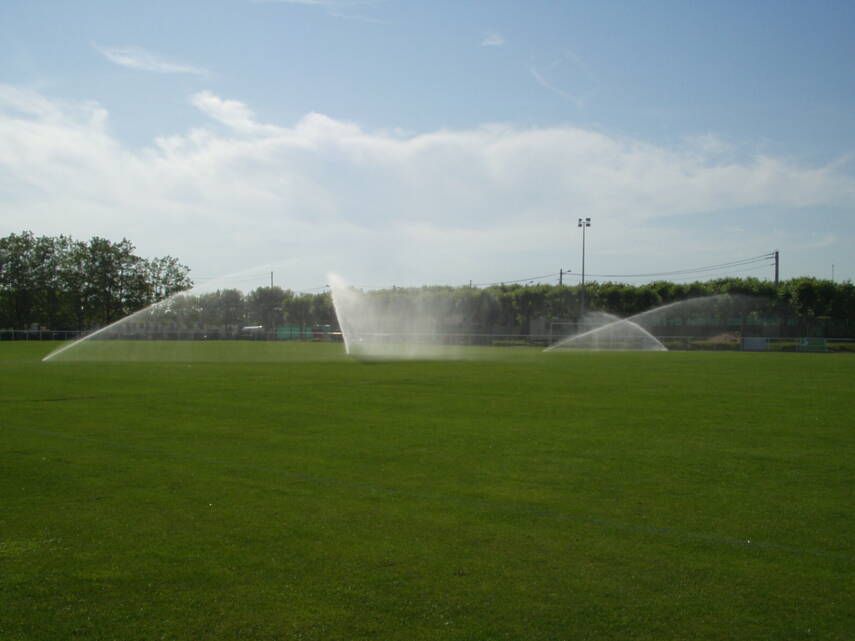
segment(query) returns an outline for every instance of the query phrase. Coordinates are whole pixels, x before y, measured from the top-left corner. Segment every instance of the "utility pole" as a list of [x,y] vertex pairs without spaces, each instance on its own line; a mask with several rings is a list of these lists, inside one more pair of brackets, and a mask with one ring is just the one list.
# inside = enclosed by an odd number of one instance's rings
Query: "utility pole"
[[270,287],[273,288],[273,271],[271,271],[270,274]]
[[578,218],[578,227],[582,228],[582,265],[581,286],[580,309],[580,319],[584,316],[585,312],[585,237],[586,228],[591,226],[591,218]]
[[561,268],[559,274],[559,286],[562,286],[563,284],[563,268]]
[[774,282],[776,289],[779,284],[779,262],[780,264],[779,255],[779,251],[775,249],[774,254],[775,267],[774,276]]

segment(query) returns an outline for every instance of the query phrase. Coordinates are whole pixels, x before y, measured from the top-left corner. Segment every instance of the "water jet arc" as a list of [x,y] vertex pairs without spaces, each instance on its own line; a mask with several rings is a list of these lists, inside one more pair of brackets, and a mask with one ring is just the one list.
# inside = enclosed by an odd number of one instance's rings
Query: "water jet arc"
[[600,326],[569,337],[544,349],[544,352],[565,349],[586,349],[598,351],[611,350],[668,351],[664,344],[642,327],[630,319],[620,319],[615,317],[615,319]]
[[605,319],[604,323],[591,329],[563,339],[543,351],[567,349],[617,349],[613,347],[604,347],[607,336],[612,344],[636,340],[641,341],[641,346],[633,349],[657,351],[667,351],[667,348],[642,325],[643,320],[683,308],[692,309],[704,308],[706,310],[719,302],[734,299],[728,294],[714,295],[677,301],[638,313],[622,319],[610,314],[600,313],[600,317]]

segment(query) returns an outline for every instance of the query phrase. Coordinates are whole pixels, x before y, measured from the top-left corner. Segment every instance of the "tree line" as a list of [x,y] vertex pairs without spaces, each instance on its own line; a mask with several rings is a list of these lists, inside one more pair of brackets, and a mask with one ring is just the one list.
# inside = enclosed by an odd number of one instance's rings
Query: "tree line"
[[85,330],[107,325],[127,315],[192,286],[188,268],[173,257],[143,258],[134,254],[135,246],[126,239],[116,243],[96,236],[85,242],[61,235],[56,237],[38,236],[27,231],[0,238],[0,328],[17,329],[39,328]]
[[195,295],[183,293],[138,319],[137,323],[148,324],[167,330],[196,331],[202,332],[210,338],[238,336],[248,328],[260,328],[266,335],[271,335],[280,327],[287,325],[305,330],[315,326],[333,326],[336,321],[330,293],[299,293],[276,286],[257,288],[246,294],[236,289],[228,289]]
[[[33,328],[93,330],[192,287],[188,268],[172,257],[145,259],[134,254],[134,246],[127,240],[116,243],[96,237],[85,243],[66,237],[36,237],[26,231],[0,239],[0,328],[19,329]],[[704,309],[708,322],[725,325],[736,317],[749,326],[779,326],[781,335],[825,335],[850,336],[855,334],[855,285],[801,276],[778,284],[754,278],[728,278],[684,284],[660,281],[639,285],[611,282],[588,282],[585,289],[586,307],[624,317],[679,301],[722,294],[751,299],[752,305],[735,307],[730,297]],[[391,314],[441,308],[445,320],[444,331],[516,334],[543,332],[545,322],[559,320],[578,323],[581,306],[581,286],[502,284],[484,288],[440,286],[380,289],[363,294]],[[157,317],[177,329],[211,331],[223,337],[238,335],[245,326],[262,326],[268,334],[285,324],[305,328],[321,325],[337,326],[330,293],[301,293],[278,287],[260,287],[249,292],[227,289],[198,295],[188,292],[175,297],[157,310]]]
[[[776,326],[781,335],[834,333],[839,336],[855,334],[855,286],[850,282],[839,283],[808,277],[799,277],[776,284],[755,278],[725,278],[703,282],[679,283],[659,281],[638,285],[615,282],[588,282],[585,287],[586,309],[606,312],[624,318],[658,307],[691,299],[724,295],[706,305],[676,307],[671,319],[677,324],[688,324],[690,320],[715,326],[725,326],[737,321],[746,326]],[[434,305],[444,305],[452,324],[467,325],[468,329],[490,333],[536,333],[545,329],[544,322],[563,320],[571,323],[580,321],[582,292],[580,286],[502,284],[484,288],[462,287],[395,288],[366,293],[390,308],[406,306],[406,299],[436,298]]]
[[[707,306],[697,306],[691,309],[696,318],[705,314],[710,322],[723,324],[740,318],[745,325],[775,325],[792,327],[792,332],[804,335],[833,327],[837,331],[855,330],[855,286],[850,282],[837,283],[811,277],[800,277],[776,283],[755,278],[726,278],[680,284],[667,281],[659,281],[638,285],[614,282],[590,282],[585,287],[586,308],[628,317],[657,307],[691,299],[723,295],[722,299]],[[547,285],[529,286],[498,286],[496,295],[510,297],[516,323],[525,328],[537,317],[579,320],[581,290],[579,286],[566,287]]]
[[[779,335],[825,335],[849,336],[855,333],[855,286],[848,282],[840,283],[804,277],[785,281],[779,284],[753,278],[731,278],[684,284],[660,281],[637,286],[611,282],[586,284],[586,308],[626,317],[670,303],[719,296],[706,304],[677,307],[663,322],[662,331],[683,334],[733,326],[734,322],[747,331],[773,331]],[[379,289],[361,293],[375,309],[383,310],[376,318],[416,317],[427,310],[444,320],[437,330],[446,333],[523,334],[547,332],[552,321],[580,322],[581,290],[579,286],[513,284],[482,288],[439,286]],[[322,325],[338,326],[330,293],[298,293],[277,287],[260,287],[246,294],[230,289],[199,295],[181,295],[148,317],[162,327],[203,332],[209,336],[235,336],[245,326],[261,326],[269,336],[282,324],[306,328]]]

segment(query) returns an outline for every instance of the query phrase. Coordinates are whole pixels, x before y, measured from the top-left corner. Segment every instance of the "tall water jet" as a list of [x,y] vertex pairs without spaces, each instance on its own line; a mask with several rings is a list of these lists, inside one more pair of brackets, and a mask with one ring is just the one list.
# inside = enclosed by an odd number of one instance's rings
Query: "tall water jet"
[[466,347],[456,344],[467,320],[454,310],[452,297],[423,289],[388,290],[372,292],[364,292],[351,287],[338,275],[329,273],[328,278],[335,310],[348,355],[361,360],[423,359],[464,359]]

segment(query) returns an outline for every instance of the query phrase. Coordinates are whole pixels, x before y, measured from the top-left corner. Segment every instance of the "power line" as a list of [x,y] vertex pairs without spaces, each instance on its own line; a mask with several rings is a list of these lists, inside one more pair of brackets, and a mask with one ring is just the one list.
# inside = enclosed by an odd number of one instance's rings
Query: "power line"
[[635,274],[590,274],[593,276],[604,278],[643,278],[701,273],[726,269],[733,267],[752,264],[774,259],[774,253],[762,255],[713,265],[662,272]]
[[486,283],[473,283],[472,287],[478,287],[507,284],[512,284],[521,282],[538,280],[558,276],[558,272],[549,274],[511,280],[498,281]]
[[[755,271],[773,263],[766,262],[775,260],[775,252],[711,265],[667,271],[633,274],[587,274],[597,278],[637,278],[680,277],[673,280],[689,280],[692,276],[736,268],[745,268],[719,276],[732,275],[747,271]],[[560,272],[546,274],[521,278],[478,283],[467,283],[473,287],[485,287],[507,285],[558,277]],[[213,277],[200,277],[194,280],[223,281],[235,283],[257,281],[262,278],[266,278],[267,274],[259,272],[257,276],[242,274],[217,278]],[[564,278],[580,278],[580,274],[562,270]],[[304,289],[303,292],[319,291],[327,288],[327,285]],[[362,289],[389,289],[391,286],[363,286]]]
[[[684,276],[688,278],[692,275],[719,271],[736,267],[746,267],[747,269],[740,271],[753,271],[771,264],[766,262],[774,259],[774,251],[767,254],[740,259],[717,264],[684,269],[659,272],[632,274],[587,274],[599,278],[645,278],[671,276]],[[509,280],[472,284],[479,287],[525,282],[558,276],[559,272],[538,276]],[[563,276],[578,279],[582,275],[566,271]],[[748,267],[755,264],[755,267]]]
[[[730,276],[734,276],[748,272],[754,272],[759,270],[768,268],[768,265],[764,264],[760,264],[753,267],[749,267],[745,269],[741,269],[737,271],[728,272],[720,274],[716,274],[716,278],[722,278]],[[683,277],[674,279],[675,282],[682,282],[690,280],[694,277],[690,276],[685,276]]]
[[250,274],[242,274],[229,276],[215,277],[195,277],[194,281],[235,282],[244,282],[255,281],[261,279],[267,279],[269,276],[269,272],[260,272],[256,275]]

